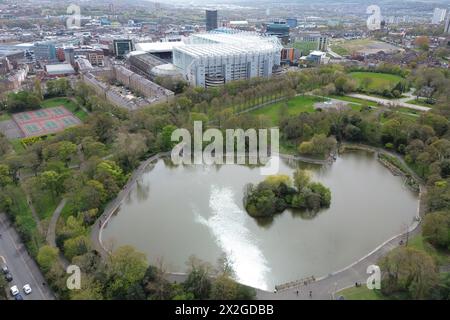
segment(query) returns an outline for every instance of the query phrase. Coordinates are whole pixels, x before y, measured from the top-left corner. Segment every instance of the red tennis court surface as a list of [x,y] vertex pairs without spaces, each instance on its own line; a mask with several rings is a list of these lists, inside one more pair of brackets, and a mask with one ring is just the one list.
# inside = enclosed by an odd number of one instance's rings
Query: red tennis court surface
[[70,127],[80,124],[82,122],[63,106],[50,108],[18,113],[13,115],[14,120],[23,133],[25,137],[40,136],[58,132]]

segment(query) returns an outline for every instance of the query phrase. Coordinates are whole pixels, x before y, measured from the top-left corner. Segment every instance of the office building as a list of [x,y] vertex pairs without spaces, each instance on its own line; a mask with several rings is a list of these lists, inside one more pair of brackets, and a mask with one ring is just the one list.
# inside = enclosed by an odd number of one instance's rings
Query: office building
[[72,47],[66,47],[65,49],[64,47],[64,52],[65,60],[66,62],[72,65],[74,65],[75,61],[74,48]]
[[113,41],[113,47],[114,55],[119,58],[122,58],[127,54],[133,51],[134,49],[133,43],[131,39],[116,39],[114,40]]
[[33,47],[35,59],[39,61],[56,61],[57,56],[56,52],[56,48],[53,42],[39,42],[35,43]]
[[278,22],[276,22],[270,23],[266,25],[266,34],[271,36],[275,36],[281,39],[282,42],[285,43],[287,42],[289,38],[289,34],[290,30],[289,26],[286,22],[282,21]]
[[290,27],[288,28],[296,28],[298,24],[298,22],[296,18],[287,18],[286,20],[286,24]]
[[445,22],[444,31],[445,33],[450,34],[450,13],[449,13]]
[[218,15],[217,10],[206,10],[206,31],[209,31],[214,30],[218,28]]
[[328,48],[329,41],[328,37],[319,33],[304,33],[297,36],[293,46],[301,52],[301,55],[308,55],[312,51],[317,50],[326,52]]

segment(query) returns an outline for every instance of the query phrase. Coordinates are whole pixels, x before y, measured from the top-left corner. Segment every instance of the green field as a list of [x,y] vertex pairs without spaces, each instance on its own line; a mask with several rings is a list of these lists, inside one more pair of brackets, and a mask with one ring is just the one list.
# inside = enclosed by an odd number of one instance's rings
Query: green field
[[0,113],[0,121],[10,120],[11,118],[10,114],[9,114],[5,112],[4,113]]
[[418,99],[420,100],[414,99],[410,100],[405,103],[407,103],[416,105],[420,106],[424,106],[432,108],[435,105],[433,104],[427,103],[425,99],[421,98]]
[[[352,72],[348,74],[357,81],[359,87],[361,87],[368,91],[378,91],[386,88],[390,90],[398,83],[404,79],[399,76],[390,74],[370,72]],[[369,79],[370,82],[364,83],[366,80],[364,79]]]
[[283,104],[287,103],[288,109],[289,114],[294,116],[299,114],[303,112],[314,112],[314,104],[323,100],[319,98],[312,96],[297,96],[287,101],[283,101],[272,104],[250,112],[254,115],[264,115],[269,117],[274,125],[278,123],[279,119],[279,110]]
[[363,283],[361,287],[353,287],[346,289],[340,291],[335,293],[335,298],[339,298],[337,297],[342,296],[347,300],[382,300],[387,299],[377,290],[369,290],[365,284]]
[[438,250],[424,240],[423,236],[421,234],[419,235],[412,237],[414,238],[409,239],[408,246],[427,253],[434,258],[434,259],[438,265],[446,265],[450,263],[450,252],[445,252]]
[[41,104],[42,109],[43,108],[48,108],[55,107],[63,105],[65,107],[81,120],[84,121],[85,119],[88,115],[84,110],[78,107],[76,103],[72,100],[68,98],[60,97],[57,98],[53,98],[44,100]]

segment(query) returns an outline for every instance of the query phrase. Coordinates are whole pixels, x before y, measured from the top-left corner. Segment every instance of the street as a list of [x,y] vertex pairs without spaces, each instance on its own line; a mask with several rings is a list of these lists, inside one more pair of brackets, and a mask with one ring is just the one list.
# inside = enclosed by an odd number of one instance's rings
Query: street
[[[53,300],[54,296],[45,281],[39,268],[34,260],[29,255],[24,245],[21,241],[18,234],[10,223],[5,214],[1,213],[0,216],[0,232],[1,236],[0,241],[0,266],[5,262],[9,269],[9,270],[13,277],[13,281],[8,283],[8,288],[15,285],[19,288],[21,296],[26,300]],[[26,296],[22,289],[25,284],[29,284],[32,289],[32,293]],[[11,294],[9,294],[9,298],[12,299]]]

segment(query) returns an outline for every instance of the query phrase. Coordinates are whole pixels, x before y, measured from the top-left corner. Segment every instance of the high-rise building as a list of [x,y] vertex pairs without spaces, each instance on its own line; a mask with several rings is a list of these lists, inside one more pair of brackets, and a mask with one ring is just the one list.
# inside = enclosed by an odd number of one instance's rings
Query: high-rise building
[[57,56],[56,53],[56,48],[53,42],[38,42],[36,43],[35,43],[33,48],[35,57],[36,60],[49,61],[55,61]]
[[445,9],[435,8],[434,11],[432,19],[432,24],[439,24],[444,21],[446,16],[447,10]]
[[114,54],[116,57],[123,58],[125,55],[134,50],[133,43],[131,39],[115,39],[117,40],[113,40],[113,48]]
[[210,31],[218,28],[218,15],[217,10],[206,10],[206,31]]
[[450,13],[449,13],[445,22],[444,31],[445,33],[450,34]]

